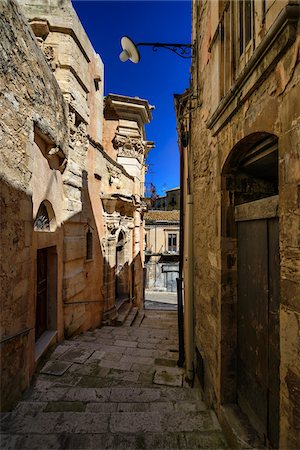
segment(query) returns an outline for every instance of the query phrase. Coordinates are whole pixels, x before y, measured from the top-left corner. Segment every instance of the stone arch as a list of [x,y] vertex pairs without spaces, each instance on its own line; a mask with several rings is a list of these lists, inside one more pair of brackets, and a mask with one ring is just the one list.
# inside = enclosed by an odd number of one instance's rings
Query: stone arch
[[[241,276],[242,264],[241,254],[243,247],[241,240],[248,239],[248,249],[252,244],[249,239],[249,233],[245,238],[247,232],[244,226],[257,224],[257,229],[272,217],[276,222],[272,237],[278,248],[278,257],[275,264],[278,271],[278,284],[279,282],[279,238],[277,213],[279,188],[278,179],[278,138],[273,134],[262,132],[257,132],[243,138],[232,148],[223,165],[221,173],[221,313],[221,371],[220,375],[221,385],[221,400],[222,404],[237,403],[241,405],[239,389],[240,366],[242,366],[239,356],[241,352],[239,348],[242,334],[241,325],[243,305],[242,300],[241,286],[246,283]],[[259,421],[255,424],[256,418],[250,417],[253,426],[263,437],[269,434],[268,423],[265,431]],[[271,415],[276,423],[279,408],[279,396],[275,402]],[[270,431],[274,436],[267,438],[276,442],[278,430]],[[253,244],[258,241],[257,235],[253,232]],[[267,224],[266,235],[270,232]],[[249,411],[244,411],[248,415]],[[268,259],[266,264],[268,268]]]
[[34,223],[34,231],[43,231],[52,232],[56,230],[57,226],[56,218],[55,215],[54,210],[51,203],[46,199],[44,199],[41,203],[38,209]]

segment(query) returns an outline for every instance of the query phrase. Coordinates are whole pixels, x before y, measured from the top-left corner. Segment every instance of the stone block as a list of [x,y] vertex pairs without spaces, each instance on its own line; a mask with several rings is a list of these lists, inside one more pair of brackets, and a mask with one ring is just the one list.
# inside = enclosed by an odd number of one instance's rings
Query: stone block
[[160,398],[160,392],[158,389],[144,388],[126,387],[128,388],[114,388],[111,390],[110,401],[115,402],[123,402],[121,403],[128,402],[149,402],[158,401]]
[[50,375],[60,376],[64,374],[68,369],[71,365],[71,363],[67,363],[63,361],[53,360],[55,361],[50,361],[46,363],[41,372],[42,373]]
[[181,372],[181,374],[175,373],[173,373],[167,370],[156,370],[155,375],[154,373],[153,383],[156,384],[161,385],[165,385],[181,387],[182,385],[183,376]]
[[135,433],[144,432],[142,433],[151,432],[160,432],[164,431],[162,423],[162,417],[159,413],[153,412],[125,412],[123,413],[112,413],[110,420],[110,431],[113,433]]
[[68,261],[86,257],[85,256],[85,238],[86,237],[83,236],[79,237],[65,237],[64,240],[64,261]]

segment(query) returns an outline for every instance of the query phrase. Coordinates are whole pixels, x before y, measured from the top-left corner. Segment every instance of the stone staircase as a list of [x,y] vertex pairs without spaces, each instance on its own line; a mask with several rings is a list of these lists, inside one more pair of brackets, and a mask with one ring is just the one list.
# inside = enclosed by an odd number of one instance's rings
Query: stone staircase
[[121,300],[116,303],[117,313],[117,317],[113,324],[116,326],[124,326],[128,327],[133,326],[140,326],[145,315],[142,311],[141,311],[129,301],[127,300]]
[[202,399],[200,388],[196,386],[192,388],[185,382],[183,369],[176,366],[177,355],[176,350],[177,346],[176,313],[142,311],[132,308],[126,318],[122,327],[107,326],[84,333],[57,346],[36,378],[35,382],[12,412],[3,415],[1,429],[1,449],[31,449],[145,449],[224,449],[228,448],[215,414],[212,410],[207,409]]

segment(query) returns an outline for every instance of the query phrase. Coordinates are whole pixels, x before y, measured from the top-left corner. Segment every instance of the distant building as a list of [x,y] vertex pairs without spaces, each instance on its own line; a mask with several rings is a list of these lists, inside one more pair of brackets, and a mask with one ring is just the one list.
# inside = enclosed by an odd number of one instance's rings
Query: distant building
[[179,275],[179,244],[180,214],[179,210],[165,211],[151,210],[144,214],[145,222],[145,266],[147,270],[146,279],[146,289],[157,291],[165,291],[176,292],[176,279]]
[[163,210],[167,211],[174,210],[179,210],[180,208],[180,187],[176,187],[166,191],[166,195],[164,196],[160,196],[155,199],[153,203],[152,209],[155,210]]

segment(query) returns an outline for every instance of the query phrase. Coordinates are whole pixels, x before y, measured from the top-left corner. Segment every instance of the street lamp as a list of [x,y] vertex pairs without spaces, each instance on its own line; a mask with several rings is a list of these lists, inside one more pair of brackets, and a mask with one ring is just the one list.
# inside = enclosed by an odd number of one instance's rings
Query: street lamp
[[153,51],[157,51],[158,48],[164,48],[169,50],[173,52],[179,56],[183,58],[192,58],[192,52],[193,48],[192,44],[187,44],[165,43],[140,43],[136,44],[127,36],[123,36],[121,40],[122,51],[119,57],[122,62],[129,60],[134,63],[138,63],[140,60],[140,55],[138,47],[143,46],[151,46]]

